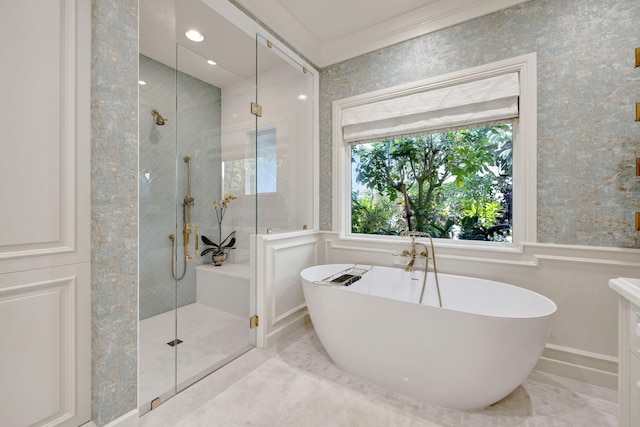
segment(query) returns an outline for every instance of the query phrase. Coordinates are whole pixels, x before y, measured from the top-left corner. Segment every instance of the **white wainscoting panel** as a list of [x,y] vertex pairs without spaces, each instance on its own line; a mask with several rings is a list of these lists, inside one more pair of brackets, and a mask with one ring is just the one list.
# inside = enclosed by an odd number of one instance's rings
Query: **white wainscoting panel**
[[[85,208],[89,206],[89,159],[90,7],[86,2],[73,0],[24,2],[19,0],[7,0],[0,14],[0,38],[2,42],[3,63],[12,65],[0,67],[0,87],[4,102],[0,103],[0,132],[3,141],[0,147],[0,200],[3,225],[0,229],[0,272],[88,260],[90,256],[88,242],[89,216]],[[68,255],[64,260],[46,255]],[[39,31],[24,31],[25,28],[37,28]]]
[[91,419],[91,261],[90,162],[91,2],[83,0],[2,0],[0,16],[0,42],[3,64],[0,68],[0,209],[0,387],[0,425],[15,426],[77,426]]
[[305,302],[300,281],[300,273],[301,269],[308,267],[310,263],[315,261],[317,250],[317,239],[309,239],[289,243],[289,242],[270,247],[271,257],[273,263],[272,280],[275,297],[271,299],[271,324],[274,325],[292,313],[299,310],[305,306]]
[[90,279],[89,264],[82,269],[67,266],[58,268],[0,275],[0,325],[12,325],[8,328],[3,327],[0,343],[0,410],[2,416],[2,424],[20,426],[49,424],[63,425],[78,416],[78,409],[83,411],[82,417],[87,417],[86,408],[90,408],[90,397],[85,394],[90,381],[90,359],[86,353],[90,345],[90,308],[86,302],[89,298],[88,285]]
[[258,304],[257,311],[260,318],[260,328],[257,339],[257,346],[265,348],[270,347],[289,331],[301,326],[308,320],[308,316],[300,279],[300,272],[305,268],[317,264],[318,256],[318,240],[317,233],[305,231],[272,235],[266,235],[258,236],[257,243],[258,247],[257,256],[258,276]]

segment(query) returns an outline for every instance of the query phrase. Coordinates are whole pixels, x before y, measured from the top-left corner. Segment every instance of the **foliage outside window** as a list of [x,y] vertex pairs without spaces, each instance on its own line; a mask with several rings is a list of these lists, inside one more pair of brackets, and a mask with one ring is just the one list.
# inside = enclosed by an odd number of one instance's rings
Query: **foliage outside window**
[[351,232],[359,234],[397,235],[405,230],[426,232],[437,238],[441,238],[512,242],[512,191],[513,185],[512,124],[503,124],[401,138],[351,146]]

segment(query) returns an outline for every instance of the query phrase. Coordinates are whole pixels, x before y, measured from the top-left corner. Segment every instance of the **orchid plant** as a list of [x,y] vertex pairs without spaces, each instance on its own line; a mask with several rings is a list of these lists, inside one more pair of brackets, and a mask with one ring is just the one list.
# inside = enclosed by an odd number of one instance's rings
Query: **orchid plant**
[[216,216],[218,224],[218,243],[216,243],[204,235],[201,236],[202,242],[211,247],[204,249],[201,253],[201,257],[212,252],[214,255],[223,254],[228,250],[233,249],[236,241],[235,234],[235,230],[230,233],[223,241],[222,236],[222,223],[227,209],[231,201],[235,200],[237,197],[230,193],[225,195],[223,199],[219,202],[214,202],[213,206]]

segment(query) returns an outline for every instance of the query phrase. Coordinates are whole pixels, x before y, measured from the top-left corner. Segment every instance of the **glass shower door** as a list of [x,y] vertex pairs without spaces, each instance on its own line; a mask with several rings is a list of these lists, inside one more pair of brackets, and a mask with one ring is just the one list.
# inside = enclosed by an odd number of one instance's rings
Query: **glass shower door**
[[[253,347],[256,342],[256,329],[250,329],[250,320],[256,312],[255,246],[252,241],[258,233],[298,230],[314,226],[315,195],[313,179],[315,166],[313,144],[313,94],[317,84],[310,73],[263,37],[244,32],[199,0],[168,1],[166,12],[154,0],[141,1],[141,27],[146,24],[145,14],[159,13],[162,19],[156,25],[167,24],[174,40],[161,53],[169,53],[170,59],[153,56],[160,51],[154,48],[167,32],[161,32],[148,41],[149,49],[143,51],[141,39],[140,78],[147,84],[140,87],[140,305],[139,409],[142,414],[161,402]],[[198,43],[186,40],[185,31],[195,27],[203,33],[204,39]],[[216,246],[223,246],[222,265],[213,265]]]
[[[246,191],[246,183],[255,181],[254,143],[247,143],[248,135],[255,135],[255,117],[250,112],[250,105],[255,99],[255,38],[246,34],[199,0],[175,1],[174,38],[172,60],[140,56],[140,79],[147,83],[140,87],[140,277],[139,409],[142,414],[254,346],[256,332],[249,329],[250,317],[255,311],[255,289],[251,288],[250,271],[250,237],[256,233],[256,195]],[[223,266],[213,267],[212,252],[200,254],[233,232],[233,244],[226,245]],[[183,34],[196,21],[205,34],[205,42],[198,44],[188,41]],[[218,222],[219,209],[224,200],[229,201],[224,217]],[[142,7],[141,12],[154,10],[158,8]],[[233,200],[224,196],[229,193],[235,194]]]
[[182,253],[182,247],[171,246],[176,236],[176,209],[177,197],[175,180],[176,162],[175,154],[176,140],[175,102],[176,90],[175,69],[144,55],[139,56],[139,77],[142,82],[139,92],[139,286],[139,341],[138,400],[142,414],[148,409],[152,400],[157,398],[166,399],[175,393],[175,350],[167,344],[175,340],[176,330],[176,281],[172,276],[172,263],[175,272],[175,251]]
[[314,76],[272,43],[259,34],[256,40],[257,74],[256,72],[257,102],[261,108],[261,116],[257,118],[255,138],[256,164],[256,177],[255,190],[258,206],[258,232],[263,233],[274,233],[314,228],[314,206],[316,198],[314,180],[314,152],[313,148],[314,102]]
[[[178,44],[176,84],[178,183],[177,193],[185,197],[178,210],[185,209],[184,220],[191,232],[187,276],[177,283],[177,339],[181,341],[176,346],[176,390],[181,390],[255,346],[255,334],[250,329],[250,317],[255,311],[255,292],[251,290],[250,269],[250,237],[256,230],[256,196],[243,190],[247,187],[237,184],[253,180],[253,146],[246,144],[246,135],[255,132],[255,119],[250,110],[250,104],[255,99],[254,58],[255,49],[252,38],[243,33],[216,34],[215,29],[222,26],[221,18],[208,8],[201,11],[201,16],[211,23],[206,36],[210,43],[193,45]],[[221,265],[214,265],[214,256],[222,246]],[[229,52],[229,43],[236,45],[236,50]],[[246,54],[241,60],[236,57]]]

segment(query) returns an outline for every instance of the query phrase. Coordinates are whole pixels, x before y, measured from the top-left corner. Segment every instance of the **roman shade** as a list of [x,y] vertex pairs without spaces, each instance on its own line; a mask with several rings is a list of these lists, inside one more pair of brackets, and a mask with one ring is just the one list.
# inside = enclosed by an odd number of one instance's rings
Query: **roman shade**
[[341,121],[343,132],[343,140],[347,143],[359,143],[408,136],[440,130],[458,129],[475,124],[493,123],[513,120],[518,117],[519,77],[517,71],[445,87],[424,90],[401,96],[347,108],[342,111]]

